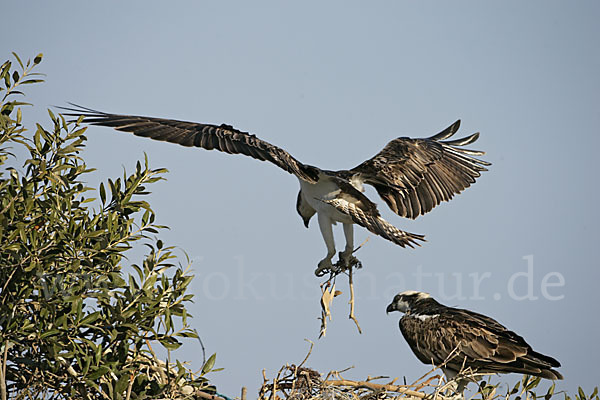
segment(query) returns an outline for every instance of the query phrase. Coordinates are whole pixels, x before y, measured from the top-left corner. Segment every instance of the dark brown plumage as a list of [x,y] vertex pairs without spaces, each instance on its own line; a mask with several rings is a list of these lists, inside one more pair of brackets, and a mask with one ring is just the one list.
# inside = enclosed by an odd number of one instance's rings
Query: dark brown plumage
[[464,367],[480,373],[518,373],[538,376],[549,379],[563,379],[562,375],[553,368],[560,367],[560,363],[553,358],[537,352],[520,336],[489,317],[472,311],[444,306],[425,293],[409,291],[398,294],[387,308],[387,312],[400,311],[405,313],[400,322],[400,329],[411,349],[421,362],[440,366],[446,362],[444,370],[449,378],[454,377]]
[[479,138],[479,132],[461,139],[450,141],[442,141],[453,135],[459,128],[461,121],[457,121],[443,131],[427,139],[397,138],[388,143],[378,154],[350,171],[359,174],[359,179],[373,186],[381,197],[396,214],[413,219],[428,212],[442,201],[447,201],[473,183],[489,163],[472,157],[485,154],[480,151],[467,150],[459,147],[473,143]]
[[120,131],[132,133],[137,136],[150,138],[155,140],[168,142],[188,147],[198,147],[208,150],[216,150],[232,154],[243,154],[261,161],[268,161],[303,180],[315,183],[318,179],[318,169],[301,163],[284,150],[258,138],[254,135],[236,129],[227,124],[214,125],[159,118],[127,115],[110,114],[74,105],[78,108],[60,108],[71,112],[63,115],[77,117],[83,114],[85,123],[113,128]]

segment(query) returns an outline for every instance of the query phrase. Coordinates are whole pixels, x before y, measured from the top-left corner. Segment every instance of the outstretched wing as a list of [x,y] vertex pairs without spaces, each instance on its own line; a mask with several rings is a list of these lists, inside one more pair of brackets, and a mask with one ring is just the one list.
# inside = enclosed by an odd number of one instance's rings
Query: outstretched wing
[[69,111],[63,115],[75,117],[84,116],[83,122],[93,125],[111,127],[117,130],[132,133],[138,136],[174,143],[189,147],[198,147],[208,150],[217,150],[232,154],[243,154],[262,161],[268,161],[303,180],[314,183],[318,180],[318,169],[301,163],[284,150],[258,138],[254,135],[236,129],[228,125],[214,125],[158,118],[105,113],[72,104],[73,108],[59,107],[63,110]]
[[474,158],[486,153],[479,151],[469,150],[459,147],[473,143],[479,138],[479,132],[461,139],[448,140],[460,127],[460,119],[443,131],[429,138],[421,139],[414,139],[403,137],[392,140],[378,154],[351,170],[365,183],[374,186],[380,196],[397,215],[413,219],[428,212],[444,200],[448,201],[455,195],[471,185],[490,163]]
[[351,217],[353,222],[367,229],[371,232],[388,240],[402,247],[408,246],[412,248],[421,245],[416,240],[425,241],[424,236],[403,231],[390,224],[381,217],[375,205],[363,194],[349,183],[342,179],[336,179],[336,182],[342,191],[334,198],[329,200],[320,200],[335,207],[338,211]]

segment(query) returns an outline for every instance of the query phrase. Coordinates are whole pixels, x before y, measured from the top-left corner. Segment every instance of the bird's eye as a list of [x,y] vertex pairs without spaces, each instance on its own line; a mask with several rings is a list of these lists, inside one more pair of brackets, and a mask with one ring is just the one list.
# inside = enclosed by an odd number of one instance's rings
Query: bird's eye
[[398,302],[399,301],[401,297],[400,295],[397,295],[395,296],[393,301],[396,302]]

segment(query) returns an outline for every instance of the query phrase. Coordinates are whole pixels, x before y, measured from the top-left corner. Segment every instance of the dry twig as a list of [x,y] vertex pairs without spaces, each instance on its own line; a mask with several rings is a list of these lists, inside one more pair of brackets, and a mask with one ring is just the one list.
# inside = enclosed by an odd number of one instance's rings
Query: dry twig
[[350,311],[349,318],[353,320],[359,332],[359,334],[362,334],[362,331],[358,322],[354,314],[354,304],[355,306],[354,299],[355,299],[354,295],[353,276],[352,272],[352,268],[350,268],[348,274],[349,278],[350,298],[349,305],[350,303]]
[[399,393],[423,399],[430,397],[430,395],[420,392],[409,389],[402,385],[398,385],[378,384],[366,381],[359,381],[345,380],[341,380],[325,381],[324,384],[329,385],[340,387],[340,386],[356,388],[363,388],[370,389],[374,391],[381,391]]
[[[350,301],[349,299],[350,309],[349,318],[353,320],[360,334],[362,334],[362,330],[354,313],[355,305],[355,300],[353,280],[353,268],[362,268],[362,264],[353,256],[347,265],[343,260],[340,254],[340,258],[332,270],[325,270],[320,276],[324,275],[327,271],[330,274],[328,279],[320,285],[322,293],[320,301],[321,307],[321,316],[319,319],[321,323],[319,338],[325,336],[327,327],[327,318],[332,319],[330,307],[334,297],[343,293],[335,288],[335,282],[338,275],[347,274],[349,281]],[[356,252],[368,242],[369,237],[353,251],[352,254]]]

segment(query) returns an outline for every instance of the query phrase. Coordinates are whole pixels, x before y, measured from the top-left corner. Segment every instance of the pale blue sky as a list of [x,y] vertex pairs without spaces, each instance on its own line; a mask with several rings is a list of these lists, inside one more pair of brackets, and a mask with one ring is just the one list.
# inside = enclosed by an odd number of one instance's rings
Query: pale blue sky
[[[461,134],[483,133],[474,148],[485,150],[493,165],[474,187],[415,221],[403,221],[385,208],[372,189],[367,194],[380,205],[384,217],[400,228],[427,235],[428,242],[420,249],[407,251],[357,228],[356,242],[372,237],[358,255],[366,267],[356,274],[357,316],[365,333],[359,335],[347,317],[347,287],[340,283],[344,295],[335,300],[327,337],[318,341],[319,282],[312,272],[326,251],[314,220],[307,231],[294,209],[298,185],[296,179],[273,166],[253,159],[153,142],[102,128],[90,128],[85,158],[98,171],[89,178],[92,185],[131,169],[146,151],[153,167],[169,168],[168,180],[154,186],[151,200],[160,222],[172,228],[161,235],[167,243],[182,247],[195,261],[193,323],[209,352],[217,352],[217,365],[226,369],[210,377],[222,393],[235,397],[244,384],[254,398],[263,367],[271,377],[282,364],[301,361],[307,349],[306,338],[317,342],[308,364],[321,372],[355,366],[346,376],[355,380],[371,375],[406,376],[410,382],[429,369],[413,356],[397,328],[399,314],[385,315],[385,307],[397,291],[422,288],[442,302],[488,314],[525,337],[535,349],[560,359],[565,380],[558,387],[572,391],[580,384],[588,391],[600,382],[597,360],[600,355],[598,232],[598,166],[600,112],[600,2],[538,1],[469,1],[191,2],[77,2],[12,2],[3,6],[1,53],[6,60],[14,50],[24,58],[46,54],[39,71],[47,73],[47,83],[28,90],[28,100],[38,107],[27,113],[27,121],[46,119],[44,108],[70,101],[101,110],[234,125],[288,150],[299,160],[328,169],[351,168],[374,154],[396,136],[430,136],[461,117]],[[177,355],[200,366],[200,346],[191,341]],[[519,376],[502,378],[512,383]]]

